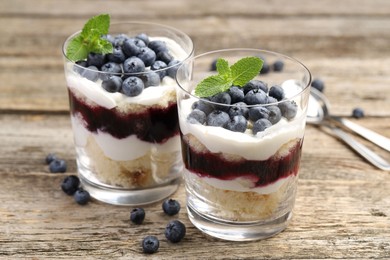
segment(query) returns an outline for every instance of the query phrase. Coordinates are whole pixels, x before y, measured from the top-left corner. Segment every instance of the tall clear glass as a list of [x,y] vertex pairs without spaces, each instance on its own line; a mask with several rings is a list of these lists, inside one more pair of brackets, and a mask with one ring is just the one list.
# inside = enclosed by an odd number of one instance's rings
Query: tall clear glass
[[[310,91],[311,75],[308,69],[299,61],[278,53],[253,49],[229,49],[210,52],[195,57],[184,62],[177,72],[178,89],[177,93],[185,185],[187,194],[187,208],[190,220],[200,230],[212,236],[228,240],[239,241],[263,239],[275,235],[286,228],[291,218],[296,193],[301,154],[306,120],[306,113]],[[253,56],[259,57],[271,64],[277,61],[283,64],[283,69],[256,76],[253,81],[238,89],[243,92],[240,96],[233,90],[228,91],[230,98],[200,98],[194,94],[194,90],[199,82],[206,77],[218,73],[210,70],[210,65],[218,58],[222,58],[233,64],[239,59]],[[263,98],[262,102],[254,104],[250,101],[252,93],[258,93]]]
[[[66,40],[63,46],[65,73],[70,105],[70,112],[77,158],[78,173],[84,188],[89,191],[93,198],[107,203],[121,205],[137,205],[151,203],[168,197],[178,188],[183,167],[181,157],[178,119],[177,114],[175,73],[179,65],[193,55],[193,43],[186,34],[174,28],[152,23],[130,22],[126,23],[111,24],[107,39],[113,43],[116,57],[106,55],[103,59],[105,65],[98,64],[100,59],[72,62],[66,55],[66,49],[70,41],[81,32],[74,33]],[[137,64],[129,62],[125,64],[123,60],[133,57],[142,58],[146,69],[138,73]],[[126,88],[115,89],[117,85],[104,82],[113,76],[117,76],[122,85],[128,79]],[[168,66],[152,65],[149,50],[154,49],[154,62],[160,59]],[[163,42],[166,49],[158,51],[158,46],[150,46],[157,41]],[[146,57],[141,55],[137,48],[144,48]],[[139,80],[141,80],[143,88],[140,93]],[[135,82],[137,87],[129,87]],[[133,48],[138,50],[132,54]]]

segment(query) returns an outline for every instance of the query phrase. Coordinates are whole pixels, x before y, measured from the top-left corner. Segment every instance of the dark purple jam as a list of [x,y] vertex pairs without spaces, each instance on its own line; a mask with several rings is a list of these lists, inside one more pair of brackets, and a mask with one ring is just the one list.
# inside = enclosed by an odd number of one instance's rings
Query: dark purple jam
[[151,107],[145,110],[139,112],[123,113],[119,111],[115,108],[109,109],[99,106],[90,106],[80,100],[69,90],[69,98],[71,114],[81,116],[86,128],[91,132],[97,132],[97,130],[107,133],[119,139],[122,139],[132,135],[136,135],[138,139],[148,142],[155,143],[163,143],[175,135],[179,134],[178,114],[176,102],[170,102],[166,108],[157,108]]
[[183,160],[185,165],[188,170],[202,177],[212,177],[224,180],[232,180],[239,177],[244,177],[256,180],[256,186],[258,187],[265,186],[283,178],[293,175],[297,175],[299,167],[302,146],[302,142],[298,142],[295,146],[291,147],[288,154],[282,157],[277,156],[273,156],[266,160],[247,160],[243,159],[239,161],[229,161],[217,154],[209,151],[200,152],[193,149],[181,138]]

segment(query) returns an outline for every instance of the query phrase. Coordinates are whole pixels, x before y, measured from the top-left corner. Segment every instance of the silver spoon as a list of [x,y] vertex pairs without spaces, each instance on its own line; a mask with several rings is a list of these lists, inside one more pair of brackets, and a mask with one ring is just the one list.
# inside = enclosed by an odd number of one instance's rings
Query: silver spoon
[[343,126],[348,128],[363,137],[390,152],[390,139],[389,139],[370,130],[356,124],[346,119],[334,116],[329,113],[329,103],[326,97],[322,93],[317,90],[312,88],[310,97],[309,98],[309,102],[307,114],[307,123],[324,126],[330,129],[334,135],[338,137],[367,160],[380,169],[390,171],[390,165],[387,161],[365,146],[357,141],[339,127],[332,123],[335,122]]

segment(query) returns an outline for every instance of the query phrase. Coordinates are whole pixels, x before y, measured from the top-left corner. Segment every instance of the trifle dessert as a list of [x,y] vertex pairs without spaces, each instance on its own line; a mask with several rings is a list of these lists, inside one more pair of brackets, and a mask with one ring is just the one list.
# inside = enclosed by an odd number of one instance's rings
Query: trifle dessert
[[[179,84],[178,101],[182,151],[185,168],[184,173],[187,195],[187,205],[190,219],[194,225],[211,235],[230,240],[248,240],[268,237],[284,229],[291,217],[291,212],[294,205],[305,125],[310,82],[310,74],[304,66],[295,60],[271,52],[239,49],[218,51],[198,56],[179,68],[177,79]],[[285,60],[285,70],[259,76],[264,57],[259,58],[259,54]],[[213,60],[215,56],[222,57],[217,60],[217,72],[209,72],[205,69],[206,59]]]
[[[175,87],[176,87],[175,75],[179,64],[191,56],[193,51],[193,46],[189,37],[183,33],[172,28],[154,24],[142,23],[132,23],[114,24],[105,29],[88,27],[109,21],[109,16],[101,15],[92,18],[81,31],[68,38],[64,45],[65,71],[69,97],[71,118],[77,155],[78,170],[83,184],[93,197],[109,203],[130,205],[154,202],[170,195],[178,187],[182,167]],[[97,36],[83,36],[88,40],[98,42],[98,47],[104,47],[97,53],[96,47],[86,50],[76,44],[84,41],[77,39],[88,29],[92,32],[101,30]],[[85,55],[80,57],[79,52],[85,52]]]

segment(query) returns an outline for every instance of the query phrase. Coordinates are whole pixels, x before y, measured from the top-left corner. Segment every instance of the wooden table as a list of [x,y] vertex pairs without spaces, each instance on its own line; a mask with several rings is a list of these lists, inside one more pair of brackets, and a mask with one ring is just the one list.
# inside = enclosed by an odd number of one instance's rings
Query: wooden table
[[[76,173],[75,155],[70,124],[60,45],[68,35],[81,28],[85,21],[94,14],[110,12],[113,21],[136,20],[150,21],[174,26],[188,33],[195,43],[197,53],[220,48],[243,47],[263,48],[285,53],[300,60],[310,68],[314,78],[322,78],[326,85],[325,93],[331,101],[333,114],[349,117],[353,108],[362,107],[367,115],[364,119],[353,120],[390,138],[390,0],[328,0],[318,1],[258,0],[236,1],[231,0],[185,1],[181,0],[137,1],[116,0],[104,1],[1,0],[0,5],[0,183],[0,259],[40,259],[51,258],[106,259],[110,258],[129,259],[147,257],[142,253],[140,242],[145,235],[155,235],[161,239],[160,251],[150,257],[158,259],[182,258],[191,259],[251,258],[256,259],[371,258],[390,259],[390,173],[376,169],[338,140],[316,127],[307,126],[297,200],[291,224],[284,232],[267,240],[241,243],[227,242],[207,237],[191,225],[184,209],[176,217],[187,225],[187,234],[183,241],[177,244],[168,243],[163,236],[164,227],[171,218],[163,214],[159,203],[145,207],[147,214],[146,222],[139,227],[129,222],[130,207],[113,206],[93,201],[86,206],[79,206],[59,189],[65,175]],[[45,155],[52,151],[68,162],[68,170],[65,174],[51,174],[44,162]],[[184,190],[182,186],[173,196],[185,205]],[[388,160],[390,154],[364,142]]]

